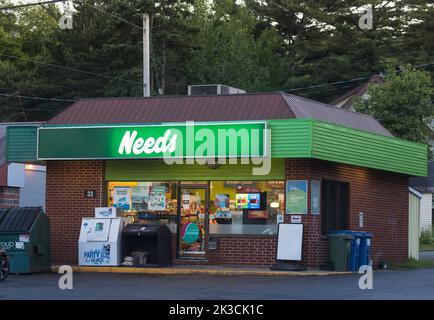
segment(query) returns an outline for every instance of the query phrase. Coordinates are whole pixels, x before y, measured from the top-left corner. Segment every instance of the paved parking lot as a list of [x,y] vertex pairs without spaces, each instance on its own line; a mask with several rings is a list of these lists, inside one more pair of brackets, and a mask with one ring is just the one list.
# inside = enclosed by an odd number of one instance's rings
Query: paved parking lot
[[265,276],[260,277],[244,276],[159,276],[124,274],[86,273],[75,273],[73,278],[74,290],[60,290],[58,286],[59,275],[54,273],[12,276],[0,284],[0,299],[147,299],[180,299],[184,300],[197,299],[347,299],[434,299],[434,269],[405,271],[382,271],[374,272],[374,290],[360,290],[358,286],[359,275],[311,276]]

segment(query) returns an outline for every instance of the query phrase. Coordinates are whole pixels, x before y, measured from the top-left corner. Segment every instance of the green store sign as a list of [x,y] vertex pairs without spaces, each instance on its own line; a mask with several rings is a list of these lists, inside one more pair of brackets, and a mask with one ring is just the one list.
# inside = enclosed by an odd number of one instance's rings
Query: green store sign
[[239,122],[237,123],[193,123],[150,125],[101,126],[68,126],[62,127],[50,126],[38,128],[38,160],[69,160],[92,159],[132,159],[155,158],[203,158],[226,157],[261,157],[266,156],[266,122]]

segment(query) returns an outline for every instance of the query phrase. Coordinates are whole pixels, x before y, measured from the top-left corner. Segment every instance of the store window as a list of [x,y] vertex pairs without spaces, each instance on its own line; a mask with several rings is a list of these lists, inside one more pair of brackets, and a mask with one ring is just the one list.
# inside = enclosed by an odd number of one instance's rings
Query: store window
[[283,221],[284,203],[284,181],[211,181],[210,186],[209,225],[209,234],[216,234],[253,235],[273,235],[277,233],[277,224]]
[[168,225],[172,232],[176,232],[177,212],[177,188],[178,186],[176,182],[108,182],[108,202],[109,206],[121,207],[124,216],[129,218],[130,222],[152,224],[163,223]]
[[321,215],[321,229],[323,235],[325,235],[331,231],[342,230],[348,229],[348,196],[349,184],[347,183],[324,180],[322,184],[323,197]]

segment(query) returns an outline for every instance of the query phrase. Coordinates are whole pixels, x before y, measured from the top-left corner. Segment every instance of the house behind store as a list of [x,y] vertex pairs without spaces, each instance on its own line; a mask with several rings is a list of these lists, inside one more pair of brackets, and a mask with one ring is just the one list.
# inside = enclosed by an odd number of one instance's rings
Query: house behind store
[[[319,267],[327,262],[328,249],[327,232],[342,229],[360,230],[373,232],[372,255],[375,265],[382,261],[395,262],[408,259],[408,209],[409,205],[408,188],[409,176],[426,176],[426,146],[395,138],[372,117],[284,93],[260,93],[226,95],[132,98],[90,99],[80,100],[44,124],[44,128],[61,134],[61,130],[76,130],[77,137],[85,130],[112,130],[118,126],[132,131],[140,126],[154,128],[173,123],[181,125],[187,121],[195,121],[207,125],[227,125],[233,123],[265,123],[271,130],[271,171],[265,176],[252,175],[252,165],[167,165],[160,159],[119,159],[119,157],[77,156],[92,141],[97,141],[94,135],[68,142],[57,149],[39,138],[39,148],[51,153],[51,157],[38,157],[47,161],[47,188],[46,211],[51,221],[52,256],[55,263],[78,263],[77,245],[81,219],[93,216],[95,207],[114,205],[116,187],[165,186],[167,209],[176,219],[161,219],[161,223],[174,225],[172,239],[174,263],[242,264],[269,266],[275,262],[277,221],[276,214],[282,216],[285,222],[291,222],[285,197],[287,183],[307,182],[306,212],[294,212],[304,225],[302,263],[310,267]],[[228,207],[233,209],[236,193],[267,192],[267,207],[260,223],[257,216],[239,216],[236,210],[231,211],[231,224],[219,222],[215,206],[218,195],[228,195]],[[203,243],[185,244],[179,234],[188,216],[180,203],[194,198],[203,208]],[[319,182],[319,203],[314,204],[312,192]],[[217,242],[217,248],[211,248],[207,245],[210,239]],[[278,202],[277,211],[271,211],[270,202]],[[25,138],[37,142],[37,134],[31,134]],[[138,218],[131,207],[125,212]],[[84,197],[88,190],[94,191],[93,197]],[[18,144],[23,137],[10,142]],[[35,153],[30,161],[39,159]]]
[[[12,162],[6,160],[7,148],[12,154],[14,146],[7,146],[6,135],[7,130],[12,126],[15,128],[19,127],[19,132],[33,131],[36,132],[35,128],[41,125],[42,123],[29,122],[31,123],[0,123],[0,208],[22,207],[31,206],[38,206],[45,207],[45,186],[46,168],[44,163],[37,162],[30,164],[25,164],[28,157],[26,154],[15,154],[15,160]],[[33,143],[32,148],[36,147]]]

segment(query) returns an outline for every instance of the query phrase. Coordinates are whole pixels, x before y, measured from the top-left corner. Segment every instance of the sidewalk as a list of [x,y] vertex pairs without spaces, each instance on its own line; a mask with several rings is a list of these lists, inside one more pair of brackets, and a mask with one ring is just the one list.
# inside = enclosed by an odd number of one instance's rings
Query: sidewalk
[[[156,268],[119,267],[79,266],[72,266],[74,272],[87,272],[110,273],[144,274],[147,275],[202,275],[225,276],[319,276],[336,275],[351,274],[351,272],[342,272],[319,270],[314,269],[302,271],[283,271],[271,270],[265,267],[224,266],[200,266],[176,265],[172,267]],[[52,266],[52,272],[58,272],[59,266]]]

